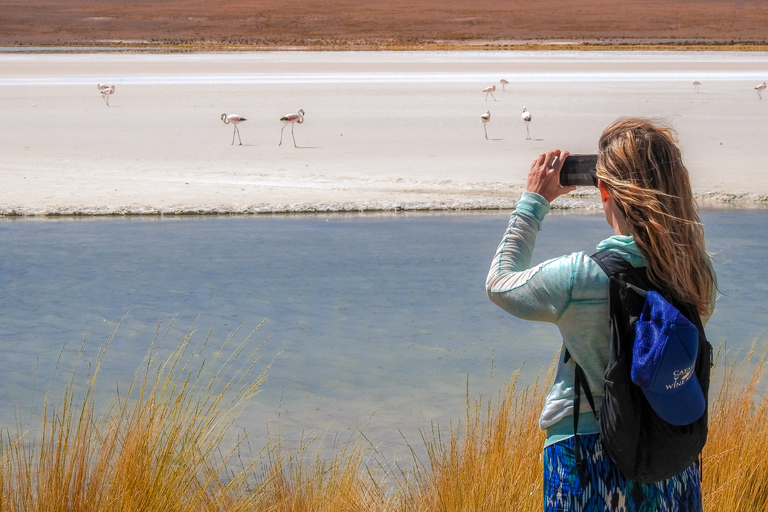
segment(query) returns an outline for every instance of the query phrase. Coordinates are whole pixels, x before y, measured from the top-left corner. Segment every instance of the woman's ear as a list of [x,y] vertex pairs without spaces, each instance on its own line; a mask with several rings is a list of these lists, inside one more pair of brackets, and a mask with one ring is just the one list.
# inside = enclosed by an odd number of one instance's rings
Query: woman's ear
[[600,192],[602,202],[606,202],[609,198],[610,200],[610,195],[607,188],[605,184],[602,180],[598,178],[597,182],[597,186]]

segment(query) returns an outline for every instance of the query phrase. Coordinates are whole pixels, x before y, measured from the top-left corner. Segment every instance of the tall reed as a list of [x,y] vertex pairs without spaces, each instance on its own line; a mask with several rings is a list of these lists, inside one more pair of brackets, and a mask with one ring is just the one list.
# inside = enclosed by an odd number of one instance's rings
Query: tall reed
[[408,487],[401,510],[442,511],[532,511],[541,509],[542,478],[541,449],[545,436],[538,426],[538,418],[546,390],[538,380],[531,386],[522,390],[518,389],[519,372],[516,372],[504,391],[500,395],[496,405],[479,397],[471,403],[467,389],[467,415],[464,423],[450,433],[447,444],[442,442],[439,429],[433,431],[430,437],[423,438],[428,450],[429,465],[417,465],[416,484]]
[[768,354],[764,346],[753,367],[752,362],[755,358],[756,345],[740,364],[722,367],[723,380],[719,390],[710,403],[709,436],[703,455],[703,499],[706,511],[768,511],[768,401],[763,393],[765,388],[760,387],[761,380],[765,373]]
[[387,474],[379,464],[372,453],[365,449],[365,443],[360,439],[341,444],[334,440],[329,455],[317,446],[323,444],[320,439],[314,438],[301,442],[295,452],[284,453],[277,442],[269,452],[267,470],[258,489],[252,490],[257,493],[260,507],[252,510],[304,512],[377,511],[393,510],[385,485]]
[[[2,460],[0,470],[0,511],[168,511],[223,510],[223,505],[230,502],[243,511],[248,502],[243,475],[224,480],[226,465],[233,451],[221,452],[227,429],[239,410],[257,390],[266,374],[253,375],[258,359],[258,350],[244,353],[252,333],[230,351],[230,343],[237,332],[228,337],[207,362],[190,344],[195,331],[190,331],[167,359],[159,361],[153,347],[160,333],[159,327],[145,363],[124,394],[117,392],[106,412],[98,413],[93,399],[98,387],[97,379],[106,349],[102,350],[94,365],[90,365],[84,392],[78,389],[75,369],[71,383],[64,388],[59,404],[52,406],[46,397],[40,439],[25,439],[24,435],[6,432],[2,444]],[[200,350],[204,349],[211,336],[210,332]],[[195,360],[204,360],[195,367]]]

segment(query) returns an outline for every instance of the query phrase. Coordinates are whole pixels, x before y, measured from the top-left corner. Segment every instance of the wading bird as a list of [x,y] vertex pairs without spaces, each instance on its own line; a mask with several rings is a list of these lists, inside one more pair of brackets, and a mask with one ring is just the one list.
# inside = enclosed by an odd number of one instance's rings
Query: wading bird
[[693,81],[692,83],[695,88],[695,92],[699,93],[699,88],[701,84],[699,81]]
[[97,87],[100,92],[110,88],[115,86],[112,86],[104,84],[97,84]]
[[488,139],[486,126],[489,121],[491,116],[490,111],[486,110],[486,112],[482,115],[480,117],[481,122],[483,125],[484,130],[485,134],[485,138]]
[[532,117],[531,113],[527,111],[526,107],[524,106],[522,110],[521,119],[526,125],[526,127],[527,135],[526,140],[530,140],[529,125],[532,119]]
[[287,114],[279,119],[284,122],[284,124],[281,130],[281,133],[279,147],[282,143],[283,131],[286,126],[290,123],[292,127],[291,132],[295,148],[298,147],[295,142],[294,129],[295,123],[302,124],[304,120],[304,116],[305,112],[300,108],[297,113]]
[[114,94],[115,90],[115,86],[113,85],[112,85],[101,90],[101,94],[107,105],[108,107],[109,105],[109,99],[108,99],[110,95]]
[[757,92],[759,99],[762,99],[762,91],[766,89],[766,83],[764,80],[762,83],[754,87],[754,88]]
[[501,82],[503,89],[503,93],[505,90],[505,86],[509,84],[509,82],[505,79],[501,78],[503,79],[500,79],[500,84]]
[[493,97],[494,101],[496,101],[495,97],[492,92],[496,90],[496,86],[494,85],[491,86],[484,89],[483,90],[486,94],[486,98],[485,96],[486,101],[489,94]]
[[240,146],[242,143],[237,125],[238,124],[247,120],[247,119],[241,116],[233,114],[229,115],[222,113],[221,116],[221,120],[226,124],[233,124],[234,128],[233,133],[232,146],[234,143],[235,134],[237,134],[238,139],[240,142]]

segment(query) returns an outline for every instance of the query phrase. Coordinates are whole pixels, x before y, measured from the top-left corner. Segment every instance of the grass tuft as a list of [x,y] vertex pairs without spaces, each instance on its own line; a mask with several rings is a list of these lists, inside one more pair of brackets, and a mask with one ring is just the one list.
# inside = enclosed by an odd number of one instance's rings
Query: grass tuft
[[765,373],[768,356],[767,347],[763,347],[761,354],[756,357],[757,348],[755,344],[741,363],[723,368],[723,382],[714,399],[710,389],[709,436],[703,455],[703,498],[705,510],[763,511],[768,509],[768,402],[761,392],[760,383]]
[[420,467],[417,473],[418,485],[408,487],[408,502],[416,505],[416,510],[464,511],[539,510],[541,506],[542,480],[541,452],[545,436],[538,426],[538,418],[547,389],[538,380],[530,387],[518,390],[519,372],[516,372],[495,406],[489,401],[478,398],[469,404],[465,423],[450,433],[447,444],[442,441],[439,429],[433,431],[431,437],[425,438],[430,466]]
[[161,510],[165,511],[216,510],[234,494],[242,501],[244,479],[222,480],[230,455],[222,454],[222,446],[227,430],[237,412],[253,395],[264,380],[265,374],[252,375],[259,350],[243,355],[251,335],[246,336],[230,357],[223,358],[234,334],[227,339],[208,364],[216,369],[209,373],[204,370],[205,360],[196,367],[192,364],[201,354],[191,349],[192,329],[166,360],[158,361],[154,349],[159,329],[141,372],[134,378],[125,394],[117,393],[104,414],[97,414],[94,402],[98,375],[106,349],[102,349],[92,369],[89,363],[89,378],[81,399],[77,400],[76,370],[55,406],[45,401],[40,439],[27,441],[22,434],[13,435],[6,431],[1,445],[0,490],[0,511],[113,511]]

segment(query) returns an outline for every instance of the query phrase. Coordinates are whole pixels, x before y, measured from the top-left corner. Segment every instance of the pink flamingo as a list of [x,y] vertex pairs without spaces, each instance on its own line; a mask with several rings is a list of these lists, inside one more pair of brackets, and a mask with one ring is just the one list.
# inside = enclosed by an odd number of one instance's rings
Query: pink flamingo
[[234,128],[233,133],[232,146],[234,143],[234,139],[236,133],[241,146],[242,143],[237,125],[242,122],[247,121],[247,119],[241,116],[234,114],[228,115],[225,113],[221,113],[221,120],[226,124],[233,124]]
[[501,82],[503,89],[503,93],[505,90],[505,86],[509,84],[509,82],[505,79],[501,78],[503,79],[500,79],[500,84]]
[[701,84],[700,82],[695,80],[691,83],[693,84],[695,88],[695,92],[699,93],[699,89]]
[[97,87],[100,92],[106,89],[108,89],[113,86],[103,84],[97,84]]
[[526,140],[530,140],[529,125],[530,121],[532,120],[532,116],[530,112],[529,113],[524,105],[521,116],[521,120],[526,124],[526,128],[527,134]]
[[762,99],[761,92],[766,89],[766,83],[764,80],[762,83],[754,87],[754,88],[757,92],[759,99]]
[[105,101],[108,107],[109,105],[109,99],[108,99],[110,95],[114,94],[115,90],[115,86],[114,85],[108,86],[104,86],[103,90],[101,84],[99,84],[99,89],[100,87],[102,97]]
[[283,131],[286,126],[290,123],[292,127],[291,132],[293,138],[294,146],[297,147],[295,140],[294,131],[294,126],[296,123],[301,124],[304,122],[304,117],[305,113],[303,109],[299,109],[297,113],[286,114],[279,120],[284,122],[281,132],[279,147],[282,143]]
[[485,98],[487,102],[488,93],[489,94],[493,97],[494,101],[496,101],[495,97],[492,92],[496,90],[496,86],[494,85],[491,86],[486,88],[481,91],[486,93],[486,97]]
[[484,114],[480,116],[481,123],[483,124],[485,134],[485,138],[488,139],[487,132],[486,124],[490,121],[490,117],[491,117],[490,111],[486,110]]

